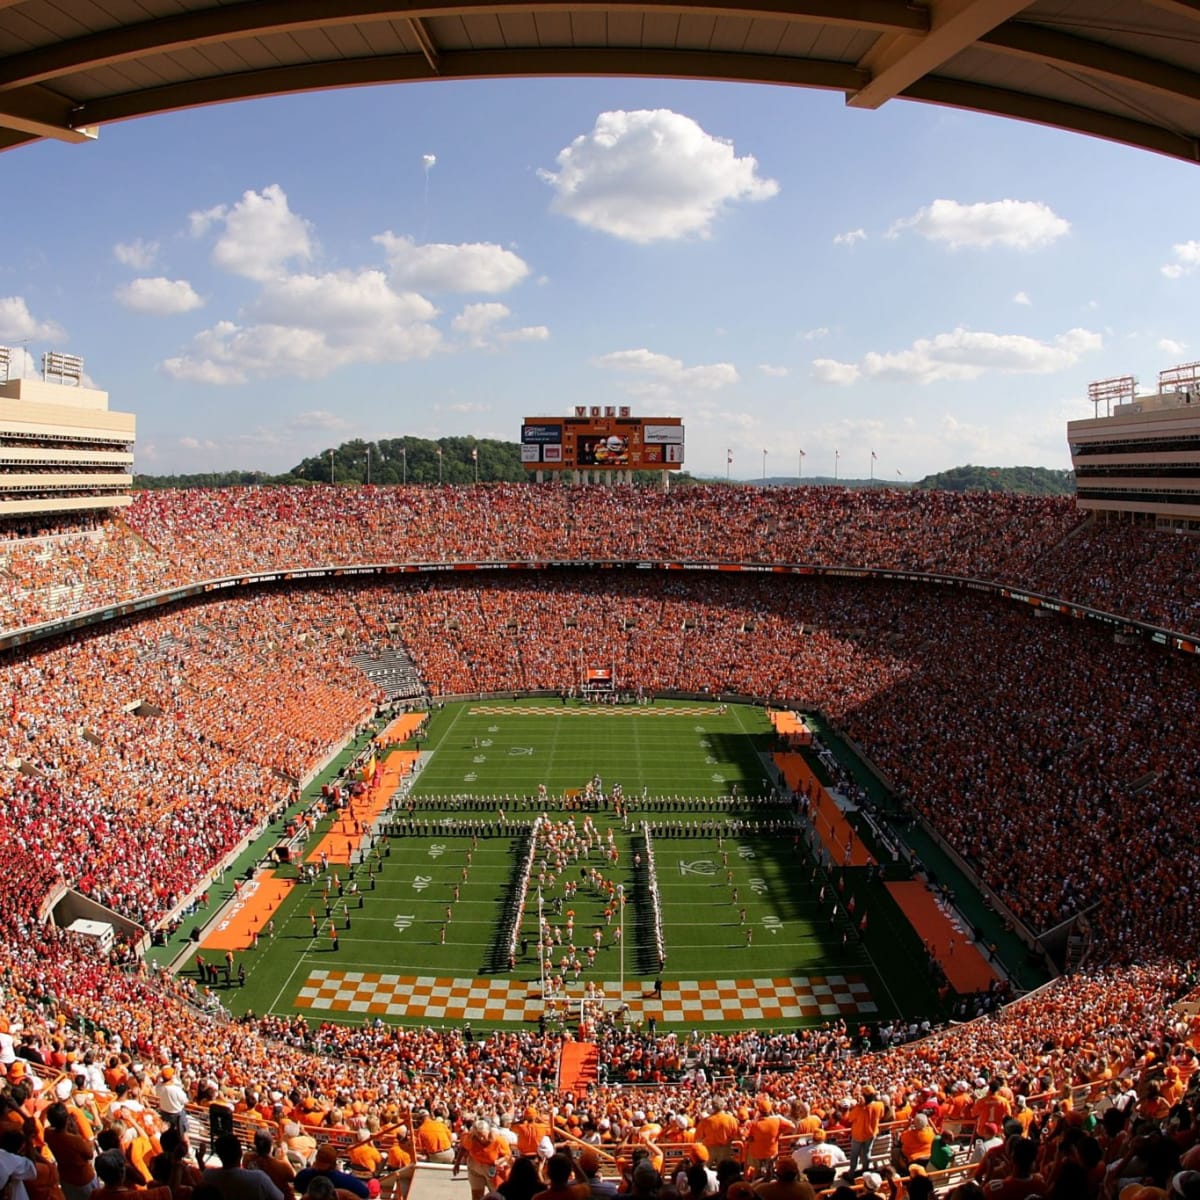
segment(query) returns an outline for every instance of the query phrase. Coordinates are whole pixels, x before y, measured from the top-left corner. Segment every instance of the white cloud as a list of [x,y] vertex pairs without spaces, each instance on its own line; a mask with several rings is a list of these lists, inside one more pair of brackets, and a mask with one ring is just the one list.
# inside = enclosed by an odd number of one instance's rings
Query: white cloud
[[769,364],[760,364],[758,369],[763,374],[769,377],[776,378],[782,378],[788,376],[790,372],[786,366],[782,366]]
[[1162,274],[1168,278],[1179,278],[1190,273],[1200,266],[1200,241],[1193,240],[1185,243],[1177,243],[1171,248],[1176,260],[1172,263],[1166,264],[1161,269]]
[[346,430],[349,426],[349,422],[344,418],[325,410],[312,410],[300,413],[289,423],[292,428],[303,429]]
[[856,229],[835,235],[833,239],[833,244],[838,245],[847,245],[851,246],[860,241],[866,240],[868,235],[865,230],[861,228]]
[[821,358],[813,361],[812,366],[814,375],[819,381],[839,385],[848,385],[857,381],[861,373],[859,367],[850,363],[844,363],[833,359]]
[[438,410],[466,414],[491,412],[492,407],[490,403],[474,401],[465,401],[443,406],[436,406]]
[[285,276],[267,283],[249,312],[258,322],[339,332],[349,338],[378,336],[386,338],[391,328],[430,320],[437,315],[437,309],[430,301],[413,292],[397,292],[391,288],[383,272],[375,269],[326,273],[321,275],[299,274]]
[[229,208],[223,205],[190,214],[189,226],[192,236],[199,237],[216,228],[222,229],[213,247],[212,257],[214,264],[230,273],[261,281],[281,275],[285,264],[293,260],[309,261],[314,252],[309,223],[290,211],[286,195],[280,186],[273,183],[259,192],[247,190],[236,204]]
[[706,391],[718,389],[739,382],[739,374],[732,363],[720,363],[687,367],[680,360],[642,348],[610,353],[595,360],[596,365],[639,377],[643,383],[634,386],[644,395],[664,395],[669,388],[682,388]]
[[113,253],[116,262],[135,270],[147,270],[154,264],[160,247],[157,242],[149,242],[137,237],[132,242],[114,244]]
[[510,343],[545,341],[549,339],[550,332],[547,326],[543,325],[521,327],[514,330],[499,332],[498,338],[501,342]]
[[214,441],[210,439],[199,439],[191,435],[178,438],[178,443],[181,448],[192,450],[214,450],[218,448],[218,444]]
[[1157,345],[1159,349],[1168,354],[1175,355],[1181,355],[1187,349],[1186,344],[1174,339],[1164,337],[1158,340]]
[[491,243],[445,244],[416,244],[410,237],[398,236],[388,231],[372,239],[384,249],[392,282],[400,287],[435,292],[498,294],[509,290],[523,281],[531,273],[528,264],[512,251]]
[[468,304],[452,321],[453,330],[473,338],[479,338],[491,330],[494,325],[511,315],[509,308],[501,302]]
[[1012,298],[1013,303],[1024,306],[1031,306],[1032,302],[1027,293],[1023,291],[1018,291]]
[[62,326],[52,320],[39,320],[32,315],[24,298],[19,296],[0,297],[0,342],[32,340],[47,341],[63,340],[67,336]]
[[802,339],[806,341],[819,340],[829,336],[831,331],[828,327],[822,326],[809,329],[805,331],[800,335]]
[[825,382],[849,384],[862,377],[904,380],[921,384],[975,379],[988,372],[1046,374],[1072,366],[1083,354],[1102,348],[1103,340],[1099,333],[1075,328],[1046,343],[1026,336],[960,329],[916,341],[909,349],[893,352],[868,352],[858,365],[823,359],[814,361],[814,373]]
[[709,237],[716,217],[734,201],[761,201],[779,193],[777,181],[759,176],[757,161],[751,156],[737,157],[730,141],[711,135],[692,119],[667,109],[601,112],[591,132],[580,136],[557,155],[558,171],[540,170],[538,175],[555,190],[551,209],[583,225],[638,244],[692,236]]
[[137,278],[115,289],[114,296],[124,307],[140,313],[155,315],[173,315],[191,311],[203,305],[203,301],[187,280],[170,280],[163,277]]
[[332,314],[329,326],[265,323],[242,326],[225,320],[195,336],[189,353],[165,360],[162,367],[172,378],[218,385],[242,384],[253,378],[299,377],[308,379],[324,377],[336,369],[354,363],[398,362],[427,357],[441,344],[438,329],[423,321],[395,324],[387,317],[390,304],[357,325],[338,323],[339,311],[335,302],[327,310]]
[[888,232],[890,237],[910,228],[929,240],[945,243],[952,248],[987,248],[995,245],[1024,250],[1036,249],[1049,245],[1069,232],[1070,224],[1042,202],[1006,200],[965,204],[952,200],[938,199],[912,216],[895,221]]

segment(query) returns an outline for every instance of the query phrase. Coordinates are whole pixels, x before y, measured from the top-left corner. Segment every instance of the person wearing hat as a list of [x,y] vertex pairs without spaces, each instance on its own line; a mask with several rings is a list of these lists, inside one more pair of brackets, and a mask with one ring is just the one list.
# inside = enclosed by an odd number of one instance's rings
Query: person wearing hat
[[862,1173],[860,1181],[867,1196],[873,1196],[879,1194],[883,1186],[883,1177],[877,1172],[868,1170]]
[[801,1171],[814,1187],[825,1187],[832,1183],[837,1173],[848,1165],[849,1160],[844,1150],[837,1144],[828,1141],[826,1131],[822,1128],[813,1132],[813,1140],[809,1145],[794,1147],[793,1155]]
[[187,1137],[187,1112],[188,1094],[178,1082],[174,1068],[169,1065],[163,1068],[155,1085],[155,1093],[159,1115],[168,1127],[176,1128],[182,1136]]
[[529,1105],[524,1111],[522,1120],[513,1124],[512,1130],[516,1135],[516,1151],[522,1157],[536,1158],[538,1154],[538,1147],[543,1137],[552,1137],[552,1131],[549,1123],[541,1119],[536,1108]]
[[323,1176],[330,1180],[336,1189],[351,1193],[362,1200],[369,1200],[370,1190],[366,1182],[354,1175],[339,1169],[337,1153],[333,1145],[326,1142],[319,1145],[313,1165],[297,1173],[295,1179],[294,1188],[298,1193],[306,1191],[310,1182],[314,1176]]
[[454,1162],[453,1137],[446,1121],[447,1111],[440,1107],[431,1114],[426,1110],[414,1136],[415,1146],[418,1158],[429,1161],[448,1164]]
[[693,1142],[687,1145],[682,1166],[676,1174],[674,1183],[681,1196],[701,1197],[715,1195],[718,1190],[718,1182],[716,1172],[709,1165],[709,1157],[707,1149],[702,1144]]
[[746,1131],[746,1152],[748,1164],[753,1168],[759,1178],[770,1178],[773,1172],[774,1164],[780,1150],[780,1139],[783,1134],[795,1132],[795,1123],[789,1118],[774,1112],[774,1103],[768,1095],[760,1095],[756,1100],[757,1115],[749,1124]]
[[815,1200],[815,1193],[812,1185],[801,1174],[798,1162],[792,1155],[781,1155],[776,1158],[773,1168],[773,1178],[759,1182],[754,1185],[754,1191],[759,1200]]

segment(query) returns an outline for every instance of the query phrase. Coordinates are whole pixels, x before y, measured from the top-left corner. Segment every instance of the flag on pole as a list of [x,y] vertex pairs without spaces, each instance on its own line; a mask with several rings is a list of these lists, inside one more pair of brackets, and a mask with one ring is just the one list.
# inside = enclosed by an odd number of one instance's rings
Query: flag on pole
[[727,449],[727,465],[732,464],[733,460],[733,455],[731,449]]
[[477,448],[472,448],[471,455],[472,461],[478,462],[478,452]]
[[436,453],[439,458],[442,457],[443,452],[441,447],[437,447]]
[[871,457],[872,461],[877,460],[877,455],[876,453],[873,449],[871,452]]

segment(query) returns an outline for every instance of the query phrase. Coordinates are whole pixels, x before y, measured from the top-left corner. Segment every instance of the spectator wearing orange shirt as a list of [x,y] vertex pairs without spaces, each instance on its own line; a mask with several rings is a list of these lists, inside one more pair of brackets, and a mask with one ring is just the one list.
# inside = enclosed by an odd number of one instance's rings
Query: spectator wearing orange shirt
[[710,1163],[714,1166],[730,1158],[732,1151],[732,1144],[738,1136],[739,1124],[736,1118],[727,1111],[726,1101],[718,1096],[713,1103],[711,1111],[697,1122],[695,1128],[695,1141],[703,1145],[708,1151]]
[[853,1179],[869,1168],[875,1139],[878,1134],[885,1109],[883,1103],[878,1100],[875,1089],[868,1084],[861,1088],[860,1098],[847,1114],[851,1138],[849,1156],[848,1176]]
[[793,1121],[774,1112],[774,1106],[770,1097],[763,1095],[756,1102],[758,1116],[748,1124],[746,1135],[746,1151],[747,1161],[759,1177],[768,1179],[773,1176],[775,1160],[779,1154],[780,1138],[783,1134],[794,1132],[795,1126]]

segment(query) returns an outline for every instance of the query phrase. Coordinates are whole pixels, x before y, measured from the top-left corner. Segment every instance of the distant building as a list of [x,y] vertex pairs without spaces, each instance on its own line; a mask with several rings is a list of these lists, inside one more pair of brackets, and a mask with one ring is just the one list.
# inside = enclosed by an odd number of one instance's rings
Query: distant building
[[44,354],[42,379],[8,378],[10,351],[0,349],[0,519],[123,508],[131,503],[135,415],[108,409],[108,393],[83,386],[82,360],[70,355]]
[[[1200,362],[1162,372],[1156,394],[1137,396],[1132,377],[1093,384],[1089,395],[1098,408],[1096,417],[1068,422],[1068,438],[1076,480],[1077,505],[1082,509],[1182,531],[1200,532]],[[1103,402],[1106,415],[1098,415]]]

